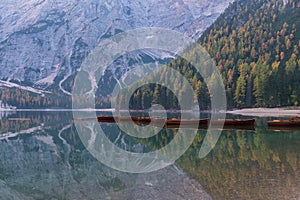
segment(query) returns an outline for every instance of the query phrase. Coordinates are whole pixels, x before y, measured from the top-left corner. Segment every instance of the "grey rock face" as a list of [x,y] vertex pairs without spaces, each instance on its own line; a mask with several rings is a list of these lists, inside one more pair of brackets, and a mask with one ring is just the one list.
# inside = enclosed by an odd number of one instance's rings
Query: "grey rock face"
[[161,27],[179,31],[186,35],[196,38],[218,17],[232,0],[216,0],[212,1],[186,0],[151,0],[147,1],[139,0],[135,1],[123,0],[87,0],[83,1],[73,0],[66,1],[58,0],[35,0],[25,1],[10,0],[0,2],[0,79],[8,81],[14,80],[26,85],[37,87],[42,87],[57,84],[64,93],[69,94],[62,86],[69,76],[75,73],[88,53],[104,39],[121,32],[141,27]]

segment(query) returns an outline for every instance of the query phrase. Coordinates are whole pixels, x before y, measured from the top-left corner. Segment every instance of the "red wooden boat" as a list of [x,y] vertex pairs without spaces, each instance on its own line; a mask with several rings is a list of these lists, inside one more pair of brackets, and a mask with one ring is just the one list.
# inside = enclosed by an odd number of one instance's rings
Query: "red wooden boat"
[[140,117],[142,118],[138,117],[135,121],[137,122],[144,123],[150,123],[151,122],[151,118],[146,118]]
[[137,121],[138,119],[138,117],[133,117],[127,116],[129,117],[125,116],[119,116],[118,118],[117,116],[117,121],[120,122],[124,122]]
[[[255,130],[255,119],[241,120],[231,119],[227,119],[225,120],[215,120],[211,121],[212,125],[225,125],[221,128],[228,129],[240,129],[251,130]],[[186,128],[194,127],[195,124],[198,124],[198,128],[201,129],[207,129],[210,121],[209,119],[191,120],[185,120],[173,119],[171,120],[167,120],[166,123],[166,128],[177,128],[181,127]]]
[[97,118],[98,122],[113,123],[117,122],[116,121],[116,119],[112,116],[98,116]]
[[222,120],[215,120],[211,121],[212,125],[213,128],[214,126],[214,125],[218,127],[218,125],[223,125],[222,129],[227,130],[255,130],[255,119],[225,119],[224,121]]
[[168,125],[188,125],[201,124],[205,124],[207,125],[209,120],[207,119],[193,119],[187,120],[173,119],[169,119],[171,120],[167,120],[166,123]]
[[210,119],[193,119],[187,120],[173,119],[169,119],[171,120],[166,120],[165,127],[166,128],[180,128],[178,127],[187,128],[207,128],[209,120]]
[[289,120],[277,120],[269,121],[267,122],[268,126],[273,127],[300,127],[300,117],[296,116],[297,117],[291,117],[291,119]]
[[115,117],[111,116],[99,116],[98,117],[97,116],[98,122],[111,123],[122,122],[126,123],[127,122],[133,121],[137,123],[150,123],[152,119],[148,118],[133,117],[127,116],[129,117],[125,116],[119,116]]
[[244,119],[246,120],[242,119],[227,119],[223,120],[213,120],[210,122],[214,125],[222,124],[223,122],[224,126],[254,126],[255,124],[255,119]]
[[[181,127],[186,128],[192,128],[207,129],[210,121],[209,119],[172,119],[166,120],[158,118],[153,119],[149,118],[137,117],[124,117],[120,116],[115,118],[112,116],[99,116],[98,119],[99,122],[111,123],[122,122],[127,123],[125,122],[133,121],[137,124],[143,125],[147,125],[151,123],[153,125],[164,125],[164,128],[177,128]],[[227,119],[225,120],[215,120],[211,121],[212,125],[219,125],[224,124],[224,129],[249,129],[253,130],[255,129],[254,124],[255,126],[255,119],[242,120],[238,119]]]

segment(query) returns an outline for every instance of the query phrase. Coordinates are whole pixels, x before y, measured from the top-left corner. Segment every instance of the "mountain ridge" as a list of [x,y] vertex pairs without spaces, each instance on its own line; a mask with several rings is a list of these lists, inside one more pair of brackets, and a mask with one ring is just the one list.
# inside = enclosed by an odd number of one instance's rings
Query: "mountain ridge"
[[[6,83],[0,86],[4,88],[12,83],[20,85],[16,90],[23,89],[25,85],[29,89],[29,94],[24,96],[32,96],[31,91],[37,89],[45,94],[51,92],[59,98],[67,98],[71,95],[72,81],[85,58],[93,48],[97,46],[100,41],[121,32],[142,27],[159,27],[178,31],[188,36],[196,38],[218,17],[232,0],[220,1],[222,0],[210,1],[206,0],[200,2],[195,0],[159,1],[154,0],[148,1],[135,1],[123,0],[111,1],[107,0],[103,1],[91,0],[80,1],[72,0],[68,1],[46,0],[32,0],[24,2],[9,0],[0,4],[0,79]],[[132,53],[131,60],[149,55],[145,52]],[[2,100],[20,105],[14,98],[2,96]],[[109,71],[123,71],[123,69],[116,68]],[[140,59],[136,61],[142,65],[144,61]],[[10,93],[16,93],[13,89]],[[28,106],[32,105],[28,101]]]
[[[203,21],[198,19],[204,16],[204,26],[208,26],[216,17],[214,12],[220,13],[220,5],[216,4],[211,5],[212,12],[205,15],[190,11],[193,7],[183,1],[178,1],[174,3],[173,1],[151,1],[147,3],[138,2],[134,3],[126,0],[118,1],[69,1],[65,4],[54,4],[55,0],[46,0],[44,1],[30,1],[21,6],[15,8],[21,7],[21,11],[14,10],[9,11],[10,6],[2,6],[1,29],[0,35],[1,41],[1,45],[0,49],[1,55],[0,66],[8,68],[0,74],[1,79],[13,80],[23,82],[38,83],[38,85],[44,83],[52,84],[54,75],[68,75],[70,71],[74,72],[83,58],[82,54],[86,54],[98,44],[102,39],[107,38],[120,32],[141,27],[151,27],[155,26],[160,27],[174,29],[190,36],[200,35],[204,28],[200,29]],[[20,60],[15,61],[15,56],[18,52]],[[194,16],[195,13],[200,16]]]

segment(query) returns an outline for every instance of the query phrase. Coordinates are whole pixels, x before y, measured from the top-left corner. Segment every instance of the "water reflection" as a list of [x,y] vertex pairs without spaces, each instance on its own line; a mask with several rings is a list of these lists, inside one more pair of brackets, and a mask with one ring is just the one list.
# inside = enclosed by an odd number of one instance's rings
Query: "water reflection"
[[[2,198],[7,199],[211,199],[272,199],[299,199],[300,191],[298,187],[300,183],[300,131],[279,132],[269,131],[264,128],[267,119],[258,120],[256,131],[235,130],[224,130],[216,146],[210,154],[202,160],[198,158],[199,150],[206,133],[203,129],[198,132],[193,144],[177,162],[177,164],[156,172],[145,174],[131,174],[118,172],[103,165],[99,162],[86,150],[79,137],[73,124],[72,113],[64,112],[18,112],[0,120],[0,193]],[[111,126],[103,124],[107,138],[117,146],[127,151],[140,152],[149,152],[162,147],[169,143],[176,133],[176,129],[168,129],[148,139],[140,139],[128,136],[120,131],[113,130]],[[25,121],[15,120],[9,120],[10,118],[21,119],[30,119]]]
[[4,119],[10,116],[11,115],[17,113],[14,111],[4,111],[0,109],[0,120],[3,119]]
[[[255,134],[248,131],[224,131],[214,150],[205,158],[201,160],[197,159],[196,151],[201,143],[195,143],[185,155],[178,162],[181,167],[192,177],[198,181],[214,199],[300,199],[300,192],[299,188],[300,182],[300,132],[274,132],[266,130],[263,128],[258,128]],[[200,134],[198,140],[201,141],[201,136]]]
[[[147,174],[132,174],[122,173],[111,169],[103,165],[91,156],[89,152],[85,149],[78,136],[74,127],[72,117],[72,113],[59,113],[49,112],[37,113],[18,113],[12,117],[20,119],[28,118],[31,120],[21,121],[12,121],[8,119],[1,120],[0,156],[0,188],[1,198],[8,199],[171,199],[180,199],[184,197],[191,199],[210,199],[210,197],[202,188],[200,184],[187,177],[183,171],[174,165],[159,171]],[[138,144],[138,142],[128,138],[123,141],[133,141]],[[114,137],[109,137],[114,142]]]

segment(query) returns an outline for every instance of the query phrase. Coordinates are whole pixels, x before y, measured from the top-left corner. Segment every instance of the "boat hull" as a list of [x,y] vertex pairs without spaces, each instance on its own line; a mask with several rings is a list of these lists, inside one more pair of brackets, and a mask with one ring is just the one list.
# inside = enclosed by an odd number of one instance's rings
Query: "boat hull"
[[266,122],[268,123],[268,126],[275,127],[299,127],[300,129],[300,122],[299,120],[295,121],[291,120],[272,120],[274,121],[270,121]]
[[197,119],[187,120],[171,119],[172,120],[167,120],[165,124],[165,128],[207,128],[209,120],[207,119]]
[[167,128],[187,128],[206,129],[209,127],[209,123],[211,123],[212,127],[228,129],[239,129],[254,130],[255,128],[255,119],[245,120],[237,120],[233,119],[221,120],[197,119],[192,119],[188,120],[184,119],[171,119],[167,120],[158,118],[151,119],[151,118],[129,117],[123,117],[103,116],[99,116],[98,119],[99,122],[112,123],[120,122],[127,123],[131,121],[132,121],[139,125],[150,125],[162,127]]
[[211,124],[216,125],[223,124],[225,126],[254,126],[255,124],[255,119],[243,120],[229,119],[225,119],[227,120],[213,120],[212,119]]

